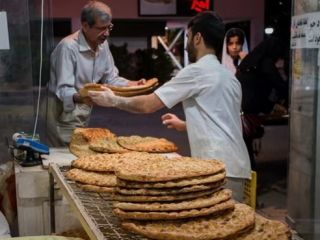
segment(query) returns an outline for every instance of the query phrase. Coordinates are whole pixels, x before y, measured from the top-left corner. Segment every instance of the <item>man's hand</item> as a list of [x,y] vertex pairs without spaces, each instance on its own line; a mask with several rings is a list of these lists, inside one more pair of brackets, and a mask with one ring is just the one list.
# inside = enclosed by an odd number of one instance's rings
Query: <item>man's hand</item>
[[161,120],[162,118],[162,123],[167,126],[167,128],[171,129],[173,128],[179,131],[185,131],[186,129],[186,124],[184,120],[179,119],[176,115],[169,113],[162,115]]
[[109,88],[103,87],[104,89],[104,91],[89,91],[88,94],[93,103],[94,103],[100,106],[108,107],[112,107],[116,106],[116,97],[113,92]]
[[142,85],[146,84],[146,79],[143,78],[137,81],[130,81],[128,82],[128,86],[133,86]]
[[93,103],[89,97],[81,97],[79,93],[75,93],[73,96],[73,100],[75,103],[79,103],[88,105],[89,106],[93,105]]

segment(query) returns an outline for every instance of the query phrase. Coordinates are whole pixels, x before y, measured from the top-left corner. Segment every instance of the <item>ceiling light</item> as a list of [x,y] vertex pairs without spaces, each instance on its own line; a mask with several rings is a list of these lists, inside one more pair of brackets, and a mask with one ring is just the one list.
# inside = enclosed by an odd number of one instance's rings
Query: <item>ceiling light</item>
[[269,27],[265,28],[265,34],[269,35],[273,33],[274,32],[274,28],[272,27]]

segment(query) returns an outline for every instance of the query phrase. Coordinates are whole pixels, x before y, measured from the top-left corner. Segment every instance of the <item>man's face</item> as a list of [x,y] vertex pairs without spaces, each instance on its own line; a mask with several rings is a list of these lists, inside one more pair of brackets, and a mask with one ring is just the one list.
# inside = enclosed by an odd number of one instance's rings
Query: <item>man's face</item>
[[107,22],[104,22],[100,20],[96,20],[95,24],[94,25],[90,27],[87,23],[84,23],[83,30],[84,28],[85,35],[87,40],[91,46],[95,46],[95,47],[103,43],[107,38],[110,34],[111,30],[112,32],[113,24],[112,25],[111,21]]
[[191,29],[188,29],[187,36],[188,39],[186,48],[188,55],[189,62],[193,63],[196,62],[196,50],[194,46],[194,35],[193,37]]

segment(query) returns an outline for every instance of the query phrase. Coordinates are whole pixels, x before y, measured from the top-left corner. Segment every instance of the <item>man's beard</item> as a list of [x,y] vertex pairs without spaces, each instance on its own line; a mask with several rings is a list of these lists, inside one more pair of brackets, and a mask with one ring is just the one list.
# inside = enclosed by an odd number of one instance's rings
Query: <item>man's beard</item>
[[196,62],[196,50],[193,46],[192,43],[188,43],[190,44],[187,44],[187,49],[185,50],[187,50],[189,62],[193,63]]

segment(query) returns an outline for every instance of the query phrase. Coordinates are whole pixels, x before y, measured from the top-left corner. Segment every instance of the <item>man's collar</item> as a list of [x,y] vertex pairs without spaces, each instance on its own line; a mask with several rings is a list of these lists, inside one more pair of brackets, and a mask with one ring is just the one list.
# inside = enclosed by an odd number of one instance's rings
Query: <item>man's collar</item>
[[205,59],[212,58],[217,59],[216,55],[208,53],[209,54],[206,54],[201,57],[197,60],[197,62],[200,61],[207,60]]
[[79,30],[79,51],[82,52],[88,51],[92,51],[91,47],[90,47],[85,38],[84,34],[82,30]]
[[90,51],[98,53],[103,47],[102,44],[98,45],[97,50],[97,51],[92,50],[92,49],[86,40],[84,34],[82,30],[79,30],[79,51],[81,52]]

